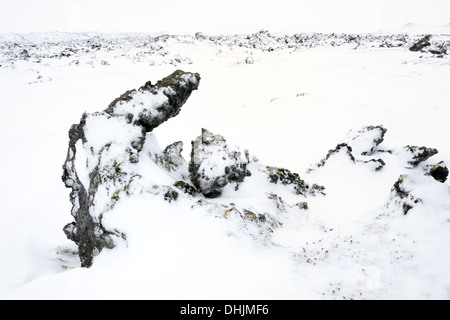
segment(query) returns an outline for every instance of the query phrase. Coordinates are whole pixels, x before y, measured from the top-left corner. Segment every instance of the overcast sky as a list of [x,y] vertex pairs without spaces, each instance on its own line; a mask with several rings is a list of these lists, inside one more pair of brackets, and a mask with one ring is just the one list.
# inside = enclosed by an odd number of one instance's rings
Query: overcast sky
[[0,33],[19,32],[67,31],[76,32],[92,31],[107,32],[143,32],[158,33],[162,32],[185,33],[200,31],[207,33],[246,33],[266,29],[273,32],[293,33],[298,32],[371,32],[399,27],[408,23],[414,23],[426,25],[444,25],[450,23],[450,0],[275,0],[271,1],[261,0],[128,0],[124,1],[106,0],[0,0]]

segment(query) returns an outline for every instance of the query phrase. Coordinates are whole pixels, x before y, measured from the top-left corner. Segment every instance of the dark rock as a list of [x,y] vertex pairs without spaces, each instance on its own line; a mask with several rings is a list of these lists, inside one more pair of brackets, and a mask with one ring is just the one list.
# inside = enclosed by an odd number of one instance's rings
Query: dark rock
[[352,162],[355,162],[355,159],[352,153],[352,147],[350,146],[346,143],[342,143],[337,145],[334,149],[330,149],[327,154],[320,162],[316,164],[316,167],[323,167],[326,163],[330,157],[336,155],[337,153],[344,152],[349,158]]
[[246,209],[245,208],[240,210],[234,206],[234,204],[233,203],[231,208],[225,210],[223,217],[228,218],[233,216],[237,216],[244,220],[245,221],[249,221],[255,223],[260,226],[264,226],[264,225],[267,221],[266,215],[253,212],[253,211]]
[[354,163],[363,163],[372,166],[374,171],[380,171],[386,164],[382,158],[374,159],[367,159],[367,157],[379,152],[387,152],[391,153],[391,151],[383,151],[378,148],[380,144],[384,141],[384,137],[387,129],[380,125],[376,126],[365,126],[359,129],[349,131],[346,135],[342,142],[337,145],[334,149],[329,150],[326,156],[308,170],[309,173],[316,168],[324,167],[330,158],[342,153],[349,158],[350,161]]
[[286,208],[287,204],[285,202],[281,197],[276,194],[272,193],[271,192],[268,196],[268,199],[272,200],[274,203],[276,207],[279,211],[286,211]]
[[[121,197],[129,195],[135,181],[141,178],[133,169],[132,164],[139,162],[139,154],[145,142],[147,132],[151,131],[165,121],[178,114],[182,105],[186,102],[192,91],[198,89],[200,75],[178,70],[155,85],[148,82],[138,89],[128,91],[113,101],[105,111],[91,114],[83,114],[79,123],[72,125],[69,131],[69,146],[63,168],[62,180],[67,188],[71,188],[70,199],[72,206],[71,213],[75,221],[66,225],[63,229],[67,237],[77,243],[82,267],[88,267],[92,265],[93,257],[104,248],[114,247],[114,237],[125,238],[119,230],[108,230],[103,227],[102,222],[103,214],[110,210]],[[118,130],[123,129],[123,136],[129,137],[129,144],[122,141],[118,142],[87,134],[87,130],[94,128],[98,123],[115,125]],[[167,164],[176,165],[172,152],[177,153],[178,144],[166,150]],[[100,187],[103,196],[109,196],[111,202],[96,204],[96,197]],[[78,169],[76,164],[78,155],[86,158]],[[169,199],[175,200],[179,194],[175,191],[167,195]],[[83,173],[76,171],[83,169]]]
[[164,196],[164,200],[169,201],[167,202],[176,201],[178,198],[178,192],[170,188],[169,189],[165,194]]
[[376,126],[366,126],[355,132],[351,131],[348,135],[352,134],[352,138],[346,143],[351,146],[354,152],[363,155],[371,155],[380,144],[384,141],[384,137],[387,131],[387,129],[380,125]]
[[408,196],[409,195],[409,191],[406,191],[403,186],[404,181],[407,176],[408,175],[400,175],[399,179],[395,182],[391,191],[396,193],[396,195],[400,197],[402,199]]
[[257,215],[251,211],[246,209],[243,210],[244,214],[244,218],[249,220],[252,221],[257,221],[258,219]]
[[442,56],[446,54],[447,54],[447,49],[445,48],[438,48],[436,49],[429,49],[429,52],[433,54]]
[[364,163],[373,164],[375,165],[374,168],[375,171],[378,171],[382,169],[386,164],[383,159],[371,159],[367,161],[364,161]]
[[[146,132],[150,132],[168,119],[177,115],[180,111],[181,107],[188,99],[192,91],[198,89],[200,78],[198,73],[193,74],[178,70],[167,77],[159,81],[153,86],[150,81],[146,82],[143,86],[137,89],[127,91],[113,101],[104,112],[114,115],[123,115],[126,111],[126,117],[139,111],[133,120],[144,128]],[[135,98],[140,99],[133,105],[134,109],[127,108],[124,111],[122,107],[124,103],[132,103]],[[143,96],[150,104],[154,104],[150,106],[143,106],[137,110]]]
[[300,202],[296,204],[300,209],[304,210],[308,210],[308,203],[306,202]]
[[408,152],[411,159],[407,162],[408,164],[414,166],[412,167],[417,167],[420,163],[426,160],[434,155],[438,153],[438,149],[430,148],[422,146],[421,147],[408,145],[402,148]]
[[80,238],[77,233],[77,227],[75,222],[71,222],[71,223],[66,224],[63,229],[63,230],[65,234],[68,239],[74,242],[78,245],[80,241]]
[[402,174],[399,178],[394,184],[391,190],[391,194],[394,202],[401,206],[404,216],[418,203],[422,203],[422,199],[417,197],[413,195],[409,189],[405,186],[405,182],[408,178],[408,175]]
[[83,266],[90,266],[92,262],[92,258],[97,248],[105,247],[103,234],[99,237],[94,234],[97,227],[92,217],[89,213],[91,190],[93,190],[98,182],[95,178],[92,182],[92,186],[84,186],[80,180],[75,168],[76,146],[77,141],[85,142],[84,128],[86,120],[87,114],[83,114],[79,124],[72,125],[69,131],[69,145],[66,160],[63,166],[63,172],[62,179],[66,187],[72,189],[70,196],[70,200],[72,204],[71,214],[75,218],[75,222],[70,223],[65,226],[63,230],[67,237],[78,245],[79,255]]
[[204,40],[208,38],[201,32],[196,32],[195,35],[195,39],[198,40]]
[[299,174],[292,172],[289,170],[284,168],[280,168],[268,166],[266,169],[270,182],[275,184],[279,182],[284,185],[292,185],[295,191],[295,193],[301,195],[314,194],[317,192],[324,194],[323,191],[325,188],[316,184],[314,184],[311,186],[304,181],[304,180],[300,178]]
[[188,195],[194,196],[197,194],[197,190],[190,184],[180,180],[175,182],[174,186],[181,190],[185,193],[190,194]]
[[247,168],[249,161],[249,155],[247,151],[242,152],[238,149],[230,150],[226,143],[226,140],[221,135],[216,135],[205,129],[202,129],[202,134],[192,142],[191,159],[189,165],[189,169],[190,179],[194,186],[206,196],[213,198],[220,196],[222,189],[229,183],[236,183],[236,188],[239,183],[244,181],[245,177],[250,176],[251,172]]
[[410,209],[411,210],[413,207],[413,206],[405,202],[402,206],[404,214],[406,215]]
[[251,57],[246,57],[244,61],[246,65],[247,64],[254,64],[254,59]]
[[180,141],[171,144],[165,148],[161,155],[156,155],[155,160],[156,163],[161,165],[165,170],[170,171],[174,171],[186,164],[187,164],[186,160],[182,157],[181,153],[183,149],[183,143]]
[[430,41],[431,37],[431,35],[427,35],[425,36],[414,43],[409,49],[411,51],[415,52],[420,51],[424,48],[431,45]]
[[446,181],[449,174],[449,171],[442,161],[436,164],[430,165],[425,166],[424,169],[425,175],[429,175],[433,177],[436,180],[443,183]]

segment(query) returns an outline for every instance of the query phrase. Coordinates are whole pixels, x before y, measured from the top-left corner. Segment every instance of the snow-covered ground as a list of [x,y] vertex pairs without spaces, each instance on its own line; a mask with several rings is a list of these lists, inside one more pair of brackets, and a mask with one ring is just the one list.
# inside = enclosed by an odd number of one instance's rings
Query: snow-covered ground
[[[450,299],[450,185],[421,174],[419,168],[406,168],[402,152],[378,154],[386,164],[379,172],[339,154],[321,168],[308,171],[339,143],[344,142],[349,131],[363,126],[382,125],[387,131],[379,149],[398,150],[408,145],[436,148],[439,152],[421,164],[450,163],[450,56],[408,51],[408,45],[421,36],[382,38],[365,34],[359,43],[340,36],[312,35],[303,37],[278,38],[262,32],[250,36],[212,37],[202,35],[154,36],[139,34],[37,34],[0,36],[0,166],[2,181],[0,188],[0,297],[4,299],[102,299],[106,298],[171,299]],[[308,198],[308,209],[285,218],[267,243],[254,229],[232,219],[219,219],[182,198],[170,203],[152,195],[127,197],[119,200],[106,223],[127,233],[127,242],[100,252],[91,268],[80,268],[76,245],[65,237],[62,227],[71,221],[69,192],[61,181],[62,167],[67,152],[69,127],[80,120],[81,114],[104,110],[113,100],[127,90],[139,87],[149,80],[154,83],[177,69],[200,73],[200,88],[193,93],[178,115],[152,131],[161,149],[176,141],[184,141],[183,157],[189,161],[191,143],[205,128],[226,138],[228,144],[246,149],[266,165],[288,168],[305,180],[325,186],[326,195]],[[256,207],[265,205],[255,194],[260,190],[270,189],[269,183],[253,175],[238,191],[226,189],[217,204],[237,202]],[[401,174],[408,174],[411,193],[422,200],[404,215],[393,200],[391,190]],[[432,38],[449,44],[450,36],[439,34]],[[158,171],[154,169],[157,184]]]

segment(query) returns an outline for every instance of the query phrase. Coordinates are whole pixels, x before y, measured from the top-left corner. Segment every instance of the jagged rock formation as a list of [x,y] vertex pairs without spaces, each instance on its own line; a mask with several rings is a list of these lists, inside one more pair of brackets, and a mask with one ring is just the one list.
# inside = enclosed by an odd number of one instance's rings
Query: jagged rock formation
[[168,119],[175,116],[179,113],[181,107],[189,97],[192,91],[197,89],[200,78],[198,74],[194,75],[178,70],[169,76],[159,81],[154,86],[149,81],[137,90],[131,90],[126,92],[112,102],[104,112],[116,117],[121,116],[126,118],[127,122],[139,125],[144,128],[146,132],[150,132],[155,128]]
[[[250,157],[249,152],[228,146],[224,137],[202,128],[201,136],[192,141],[191,159],[189,163],[182,157],[183,142],[174,142],[161,151],[151,131],[165,121],[177,114],[192,92],[198,88],[200,77],[197,73],[188,73],[179,70],[153,85],[149,82],[136,90],[127,91],[111,103],[104,111],[83,115],[79,123],[72,126],[69,131],[69,147],[63,167],[63,181],[67,187],[72,189],[70,196],[72,207],[71,213],[75,221],[66,225],[63,229],[67,237],[78,245],[80,259],[83,267],[92,266],[94,256],[104,248],[112,248],[120,241],[126,241],[127,235],[120,230],[108,228],[101,222],[122,198],[142,194],[150,194],[170,203],[178,201],[182,198],[190,202],[192,207],[200,206],[217,217],[240,221],[251,226],[247,227],[268,242],[274,229],[280,227],[288,212],[309,211],[307,196],[325,195],[323,186],[307,183],[297,174],[283,168],[264,166],[254,157]],[[248,182],[251,177],[267,185],[254,194],[261,199],[254,205],[234,203],[224,204],[220,197],[225,187],[236,193],[240,186]],[[149,161],[160,168],[167,177],[162,184],[147,176]],[[300,198],[294,203],[288,203],[278,194],[279,190]],[[166,181],[174,181],[170,186]]]
[[387,129],[380,125],[376,126],[369,126],[363,127],[357,130],[350,130],[345,138],[345,143],[351,145],[352,151],[359,155],[371,155],[375,150],[384,140],[384,136],[387,131]]
[[318,168],[325,166],[329,159],[339,154],[343,154],[347,158],[353,163],[362,163],[372,165],[375,171],[381,170],[386,163],[380,158],[369,158],[382,150],[377,149],[384,139],[384,136],[387,130],[383,126],[379,125],[380,126],[367,126],[354,130],[350,130],[344,138],[342,142],[337,145],[334,149],[330,149],[325,157],[321,159],[318,163],[309,168],[308,173]]
[[438,150],[433,148],[429,148],[424,146],[419,147],[417,146],[411,146],[409,145],[404,147],[404,151],[405,149],[409,158],[410,159],[406,162],[413,167],[417,167],[420,163],[426,160],[432,156],[438,153]]
[[[32,34],[28,35],[13,36],[9,35],[0,36],[0,66],[8,68],[15,68],[16,61],[27,61],[33,64],[40,64],[49,59],[58,59],[73,67],[85,64],[95,67],[108,66],[119,56],[134,61],[147,61],[150,65],[165,64],[170,64],[175,66],[192,63],[192,58],[171,51],[169,40],[194,45],[206,43],[219,47],[225,47],[232,49],[258,50],[268,52],[280,50],[296,50],[306,48],[348,46],[355,49],[372,48],[403,48],[419,52],[428,52],[437,57],[443,57],[449,51],[450,45],[448,38],[433,38],[429,35],[414,36],[402,33],[396,34],[384,34],[298,33],[291,35],[280,35],[271,33],[267,30],[262,30],[248,35],[208,35],[198,32],[193,35],[162,35],[154,36],[142,34],[118,34],[114,35],[84,34],[76,34],[67,39],[67,35],[57,33],[45,34],[42,40]],[[256,63],[252,57],[248,56],[243,63]],[[102,60],[95,59],[98,54],[102,54]]]
[[417,204],[424,201],[413,194],[414,185],[413,181],[415,177],[424,175],[433,177],[436,181],[445,182],[448,175],[448,169],[442,161],[436,164],[429,164],[421,165],[427,160],[438,153],[438,149],[421,146],[414,146],[408,145],[404,147],[386,150],[380,146],[384,139],[387,129],[380,125],[378,126],[367,126],[357,129],[349,131],[342,142],[328,152],[326,156],[307,170],[310,173],[323,167],[332,159],[338,156],[339,154],[348,159],[351,164],[367,166],[370,169],[376,172],[382,170],[387,164],[387,159],[383,159],[384,155],[389,155],[390,161],[394,160],[405,169],[405,173],[400,174],[398,180],[394,182],[390,193],[389,200],[385,207],[391,207],[395,206],[401,210],[405,215]]
[[432,176],[435,180],[443,183],[446,181],[449,174],[449,169],[445,166],[443,161],[440,162],[436,164],[426,165],[423,169],[425,175],[427,175]]
[[[300,175],[285,168],[263,165],[246,150],[229,146],[223,136],[202,129],[200,135],[191,142],[192,148],[189,162],[182,157],[183,142],[177,141],[160,150],[152,130],[180,112],[180,108],[199,85],[200,78],[198,74],[178,70],[154,85],[148,82],[138,89],[127,91],[115,100],[103,111],[90,114],[83,114],[79,123],[72,125],[69,131],[69,146],[63,168],[63,181],[66,187],[71,188],[72,215],[74,220],[63,228],[67,237],[78,245],[80,259],[83,267],[91,266],[95,255],[105,248],[114,248],[118,241],[126,241],[127,235],[118,228],[105,227],[103,220],[122,198],[142,194],[149,194],[169,203],[182,201],[192,208],[201,208],[216,217],[239,222],[249,236],[271,244],[271,234],[290,220],[314,210],[314,201],[309,201],[310,197],[326,197],[325,186],[306,182]],[[421,197],[415,196],[413,180],[418,175],[431,177],[440,182],[445,182],[449,172],[443,162],[422,165],[439,151],[433,148],[410,146],[385,151],[382,146],[387,130],[380,126],[367,126],[350,131],[338,145],[308,171],[320,170],[327,166],[328,162],[338,156],[350,165],[361,166],[375,172],[383,172],[383,168],[395,157],[406,171],[393,185],[387,207],[395,208],[405,214],[424,201]],[[157,182],[148,172],[157,172],[165,177]],[[243,188],[251,200],[243,200],[240,193]],[[148,170],[149,166],[157,170]]]
[[420,51],[426,47],[427,47],[431,45],[430,40],[431,39],[431,35],[427,35],[425,36],[414,43],[413,44],[409,49],[411,51],[417,52],[415,51]]
[[380,158],[369,158],[372,156],[380,155],[384,153],[394,154],[406,160],[405,168],[414,168],[434,155],[438,153],[438,149],[421,146],[414,146],[408,145],[404,147],[391,150],[385,150],[378,147],[384,140],[387,129],[381,126],[366,126],[359,129],[349,131],[345,137],[343,142],[339,143],[335,148],[330,150],[325,157],[309,169],[309,171],[325,166],[329,159],[339,153],[344,153],[352,163],[362,163],[374,165],[376,171],[381,170],[385,164],[384,160]]
[[400,207],[405,215],[413,208],[415,204],[422,202],[422,199],[414,196],[411,190],[412,188],[408,186],[408,184],[410,177],[406,174],[402,174],[396,182],[395,182],[391,191],[392,202],[393,202]]
[[431,41],[432,37],[432,35],[428,34],[419,39],[412,44],[409,48],[410,51],[417,52],[429,52],[439,57],[442,57],[447,54],[448,48],[449,50],[448,44],[440,42],[435,42]]
[[169,145],[163,150],[162,154],[154,154],[154,161],[168,171],[177,171],[180,167],[188,165],[186,161],[181,154],[183,147],[183,141],[179,141],[173,143]]
[[[300,177],[298,173],[291,172],[290,170],[283,168],[279,168],[275,167],[267,166],[265,171],[266,171],[269,178],[270,182],[276,184],[279,182],[283,185],[289,185],[293,186],[295,193],[299,195],[303,195],[320,193],[325,195],[324,191],[326,187],[316,184],[312,184],[311,186],[302,179]],[[303,204],[302,207],[306,207]]]
[[221,189],[229,183],[236,183],[236,188],[246,177],[251,175],[251,171],[247,170],[247,166],[250,162],[248,151],[241,152],[239,149],[230,149],[226,143],[226,141],[221,135],[216,135],[203,128],[201,135],[192,142],[191,160],[189,164],[190,179],[195,187],[199,190],[207,197],[216,197],[220,195]]
[[[103,227],[101,222],[103,214],[110,209],[119,198],[121,193],[129,194],[133,184],[141,177],[135,166],[139,161],[139,153],[142,149],[146,138],[146,134],[168,119],[178,114],[182,105],[186,102],[192,91],[198,88],[200,78],[199,74],[189,73],[179,70],[153,85],[149,81],[139,89],[128,91],[112,102],[105,111],[91,114],[84,113],[78,124],[74,124],[69,130],[69,146],[66,159],[63,166],[63,174],[62,179],[66,187],[71,188],[70,198],[73,206],[71,213],[75,221],[65,226],[64,231],[67,237],[78,244],[82,266],[87,267],[91,265],[93,256],[104,248],[112,248],[116,237],[122,238],[125,236],[117,230],[107,230]],[[99,201],[100,197],[110,199],[110,201]]]
[[[442,162],[432,165],[428,164],[422,165],[422,163],[426,161],[431,157],[437,154],[438,150],[434,148],[411,146],[409,145],[396,150],[388,151],[389,153],[397,155],[403,161],[407,161],[403,164],[407,173],[400,174],[398,180],[393,184],[393,188],[391,190],[390,199],[386,205],[388,207],[397,206],[405,215],[418,204],[423,202],[422,198],[419,197],[414,194],[414,181],[416,178],[424,175],[433,177],[437,182],[445,182],[448,174],[448,169],[444,166]],[[423,166],[419,168],[420,164]]]

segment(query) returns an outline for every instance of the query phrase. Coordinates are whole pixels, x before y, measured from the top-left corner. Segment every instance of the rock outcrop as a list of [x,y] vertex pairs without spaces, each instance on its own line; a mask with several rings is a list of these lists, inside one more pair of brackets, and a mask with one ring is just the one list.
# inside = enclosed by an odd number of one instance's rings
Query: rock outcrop
[[424,48],[429,46],[431,45],[430,41],[431,39],[431,35],[427,35],[415,42],[413,44],[409,49],[411,51],[415,52],[423,50]]
[[194,186],[207,197],[213,198],[219,196],[223,188],[230,183],[235,183],[237,188],[239,183],[244,181],[245,177],[250,176],[251,172],[247,170],[247,166],[250,162],[249,155],[247,149],[243,152],[238,149],[230,149],[222,136],[216,135],[203,128],[201,135],[192,142],[192,146],[191,159],[189,165],[190,178]]
[[106,230],[101,222],[104,213],[110,209],[122,194],[130,194],[135,182],[142,177],[136,168],[147,134],[162,123],[177,114],[192,92],[198,88],[200,78],[199,74],[189,73],[179,70],[153,85],[149,82],[138,89],[128,91],[112,102],[105,111],[89,114],[85,113],[78,124],[73,124],[69,131],[69,147],[63,167],[63,174],[62,179],[67,188],[71,188],[70,199],[72,203],[71,213],[75,221],[64,226],[64,231],[68,238],[77,243],[82,266],[89,267],[92,263],[93,256],[105,248],[114,248],[114,238],[125,238],[124,234],[117,230]]
[[334,149],[330,149],[325,157],[323,158],[317,163],[309,168],[308,173],[318,168],[325,166],[329,159],[341,154],[348,158],[351,163],[363,163],[372,166],[375,171],[379,171],[384,167],[385,163],[381,158],[371,158],[379,152],[384,152],[377,147],[384,141],[385,132],[386,133],[387,129],[380,125],[377,126],[365,126],[358,129],[351,130],[347,133],[342,142],[339,143]]
[[[79,123],[72,125],[69,131],[69,146],[63,168],[62,180],[67,188],[71,188],[70,199],[72,206],[71,213],[74,220],[63,228],[67,237],[78,245],[78,253],[83,267],[90,267],[95,256],[105,248],[114,248],[118,241],[126,241],[127,236],[119,227],[113,228],[103,221],[122,198],[145,193],[157,197],[166,204],[183,202],[192,208],[197,207],[216,217],[239,222],[249,236],[271,244],[271,234],[285,223],[308,214],[317,201],[308,201],[313,197],[326,196],[325,187],[315,183],[308,183],[297,173],[285,168],[263,165],[246,150],[228,146],[225,137],[202,128],[200,135],[191,142],[192,147],[189,162],[182,157],[183,143],[179,141],[170,144],[164,149],[160,148],[152,131],[170,118],[176,116],[193,91],[199,87],[200,75],[179,70],[153,85],[148,82],[138,89],[127,91],[115,100],[102,112],[84,113]],[[448,169],[443,162],[432,164],[427,163],[428,159],[438,153],[437,149],[414,146],[385,150],[382,146],[387,130],[380,125],[362,127],[348,132],[344,139],[321,160],[307,171],[321,170],[337,158],[347,171],[358,165],[371,174],[380,174],[390,161],[396,161],[394,166],[403,167],[405,171],[393,185],[387,206],[406,215],[417,205],[425,201],[414,192],[417,175],[434,183],[447,181]],[[164,177],[156,179],[153,174]]]
[[391,195],[392,199],[391,201],[399,207],[400,207],[404,215],[405,215],[418,203],[422,202],[422,199],[415,196],[412,192],[412,187],[409,187],[408,184],[410,177],[406,174],[401,174],[397,181],[395,182],[391,191]]
[[[79,123],[72,126],[69,131],[69,147],[63,167],[63,181],[67,187],[72,189],[70,196],[74,221],[66,225],[63,229],[67,237],[78,245],[78,253],[83,267],[91,267],[94,256],[105,248],[114,248],[118,241],[126,241],[127,235],[120,230],[105,226],[103,220],[122,198],[142,194],[150,194],[168,203],[179,202],[181,198],[193,207],[200,207],[216,217],[240,221],[253,236],[269,241],[271,232],[283,224],[280,219],[288,217],[288,213],[305,212],[309,210],[307,197],[325,194],[323,186],[306,183],[298,174],[286,169],[262,165],[245,150],[229,146],[223,136],[202,129],[201,135],[192,141],[191,157],[188,163],[182,156],[183,145],[181,141],[170,144],[164,150],[160,149],[152,130],[170,118],[176,116],[192,92],[198,88],[200,77],[197,73],[188,73],[179,70],[154,85],[148,82],[138,89],[127,91],[111,103],[104,111],[83,115]],[[241,185],[246,185],[247,193],[255,185],[251,178],[264,185],[255,189],[253,197],[260,199],[253,205],[230,202],[220,198],[225,187],[229,192],[238,192]],[[287,203],[278,192],[292,196],[299,198],[293,203]],[[156,172],[159,176],[166,175],[161,181],[149,175]]]
[[430,176],[439,182],[445,182],[448,175],[448,168],[444,165],[443,161],[435,164],[426,164],[426,161],[438,153],[438,149],[421,146],[408,145],[400,148],[388,149],[384,149],[381,145],[384,140],[387,129],[380,125],[378,126],[365,126],[358,129],[351,130],[347,133],[342,142],[328,152],[326,156],[317,163],[308,169],[309,173],[318,170],[327,165],[328,162],[341,155],[343,159],[348,159],[349,166],[347,166],[347,170],[353,166],[360,165],[376,172],[380,171],[391,162],[393,166],[404,168],[404,172],[400,174],[398,179],[393,183],[386,208],[393,208],[400,211],[405,215],[418,204],[424,202],[421,198],[414,195],[414,190],[415,186],[414,181],[424,176]]
[[275,184],[279,183],[286,186],[292,186],[294,190],[295,194],[302,195],[314,195],[318,193],[325,195],[324,191],[326,187],[315,184],[310,185],[300,178],[299,174],[284,168],[279,168],[275,167],[267,166],[265,172],[266,172],[271,183]]
[[412,146],[408,145],[403,148],[406,152],[409,159],[408,159],[407,163],[413,167],[417,167],[420,163],[426,160],[434,155],[438,153],[438,150],[434,148],[429,148],[424,146],[418,147],[420,146]]
[[432,35],[428,34],[417,40],[409,47],[409,50],[415,52],[428,52],[438,57],[442,57],[447,54],[448,48],[448,43],[442,42],[431,41]]
[[[346,46],[358,50],[366,48],[401,48],[421,53],[429,53],[434,57],[443,57],[447,55],[450,49],[450,42],[447,35],[442,34],[434,38],[428,35],[421,35],[417,36],[404,33],[390,34],[379,34],[301,33],[282,35],[263,30],[250,34],[208,36],[200,32],[190,35],[171,35],[167,34],[155,36],[133,34],[125,35],[87,34],[69,35],[63,34],[39,37],[34,34],[26,35],[0,35],[0,67],[5,68],[15,68],[17,61],[25,61],[32,65],[38,65],[49,59],[54,59],[73,67],[87,65],[93,67],[104,67],[114,64],[115,58],[118,54],[125,60],[145,62],[151,65],[184,65],[192,63],[192,57],[186,56],[171,48],[171,40],[194,45],[205,43],[215,46],[221,51],[223,47],[233,50],[245,49],[247,54],[245,60],[241,58],[239,63],[257,63],[258,59],[253,59],[252,51],[259,51],[270,52],[284,50],[294,51],[307,48],[322,47],[335,47]],[[52,81],[39,73],[37,82]],[[96,59],[100,54],[103,59]]]
[[423,169],[424,174],[427,175],[432,176],[435,180],[443,183],[446,181],[449,174],[449,169],[445,166],[443,161],[438,162],[440,163],[426,165]]

